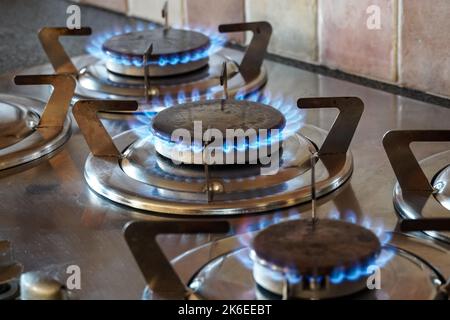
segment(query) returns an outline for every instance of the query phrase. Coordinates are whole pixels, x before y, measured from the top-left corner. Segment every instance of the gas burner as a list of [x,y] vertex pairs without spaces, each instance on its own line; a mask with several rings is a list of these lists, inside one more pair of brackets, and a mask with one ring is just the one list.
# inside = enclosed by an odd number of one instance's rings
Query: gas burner
[[413,142],[450,141],[450,130],[432,130],[428,131],[422,130],[410,131],[389,131],[383,139],[385,149],[398,180],[394,189],[394,206],[400,216],[405,220],[401,223],[404,227],[403,231],[422,231],[433,238],[450,243],[450,194],[449,190],[450,180],[450,151],[446,151],[417,162],[409,146]]
[[[323,231],[330,230],[348,243],[350,248],[361,246],[354,252],[344,248],[338,250],[344,255],[336,258],[334,250],[324,259],[313,259],[319,251],[313,246],[319,238],[301,238],[308,243],[297,242],[299,234],[288,232],[299,228],[305,231],[311,228],[311,221],[293,220],[279,223],[259,232],[246,233],[223,238],[186,252],[169,262],[166,258],[156,242],[156,236],[162,234],[223,233],[227,232],[226,223],[218,221],[189,221],[185,223],[163,221],[155,222],[133,222],[126,226],[124,234],[129,247],[148,285],[144,291],[143,299],[179,299],[238,300],[296,298],[317,299],[337,297],[352,293],[348,298],[354,299],[401,300],[447,299],[449,293],[443,277],[436,269],[440,266],[448,266],[449,253],[430,241],[398,233],[390,233],[391,239],[388,245],[381,245],[370,231],[356,225],[348,226],[346,222],[319,220],[316,226],[320,228],[320,223],[325,222]],[[322,270],[323,274],[329,273],[333,264],[347,261],[351,266],[357,260],[371,260],[374,268],[366,270],[363,264],[328,276],[328,280],[310,277],[277,273],[277,269],[259,269],[259,264],[251,259],[253,249],[264,253],[270,261],[278,266],[283,262],[301,263],[300,269],[305,272]],[[372,273],[378,268],[381,285],[370,287],[366,284],[367,272]],[[345,231],[365,239],[365,245],[358,244],[345,235]],[[289,245],[285,250],[271,250],[270,244]],[[322,245],[325,238],[335,240],[326,232],[317,245]],[[336,241],[324,249],[337,248],[342,244]],[[288,235],[282,235],[278,238],[274,235],[287,229]],[[296,283],[290,290],[282,283]],[[302,249],[311,253],[310,260]],[[343,228],[337,234],[333,228]],[[434,258],[428,262],[422,256]],[[295,241],[283,242],[290,237]],[[313,268],[318,265],[323,266],[317,270]],[[247,245],[253,241],[253,248]],[[293,270],[289,264],[287,270]],[[369,258],[378,255],[374,260]],[[420,252],[420,256],[412,252]]]
[[229,77],[228,89],[231,96],[244,97],[260,89],[267,82],[267,76],[262,64],[272,31],[270,24],[266,22],[219,25],[219,32],[239,32],[252,31],[254,35],[242,60],[239,62],[219,52],[221,42],[197,31],[167,28],[154,28],[133,32],[125,32],[111,35],[88,50],[93,55],[76,58],[76,67],[65,52],[58,40],[59,36],[76,35],[90,35],[90,28],[82,28],[78,30],[72,30],[65,28],[44,28],[39,32],[39,37],[52,65],[57,73],[70,73],[79,80],[75,93],[74,102],[80,99],[92,99],[137,100],[144,110],[160,110],[176,101],[180,102],[197,101],[203,98],[213,98],[221,94],[220,80],[222,63],[227,61],[227,73]]
[[[258,149],[263,145],[269,147],[266,153],[267,157],[278,150],[278,138],[286,123],[283,113],[271,106],[251,101],[222,100],[211,100],[199,103],[188,103],[165,109],[157,114],[152,121],[152,133],[154,137],[154,144],[156,152],[175,161],[190,164],[205,164],[216,164],[212,161],[217,160],[217,153],[222,152],[221,160],[227,158],[229,162],[221,161],[222,164],[257,163],[258,159]],[[202,157],[205,151],[202,146],[210,141],[205,141],[211,131],[215,133],[213,142],[222,144],[215,149],[215,159],[210,160],[209,157]],[[182,129],[189,137],[188,141],[174,142],[172,135]],[[227,139],[227,130],[233,130],[232,138]],[[269,135],[274,129],[277,133],[275,137]],[[217,135],[223,138],[220,142]],[[207,130],[214,127],[214,131]]]
[[[202,33],[186,30],[159,28],[151,30],[139,31],[113,36],[102,45],[102,50],[112,58],[107,61],[106,66],[109,71],[123,75],[144,77],[144,57],[149,46],[153,45],[153,50],[151,54],[151,59],[146,63],[150,76],[157,77],[171,76],[194,71],[208,65],[208,56],[205,54],[210,46],[210,39]],[[123,64],[125,60],[133,61],[133,64]]]
[[312,299],[334,298],[355,293],[367,288],[367,278],[369,274],[363,276],[355,275],[355,279],[345,281],[341,279],[343,275],[357,269],[364,270],[363,266],[369,266],[378,255],[381,249],[380,241],[372,231],[358,225],[338,220],[297,220],[295,221],[288,221],[273,225],[258,233],[253,242],[253,248],[251,255],[254,262],[253,275],[256,283],[262,288],[274,294],[281,296]]
[[14,80],[17,85],[41,85],[46,84],[54,86],[54,90],[46,105],[39,101],[33,99],[2,94],[0,96],[0,171],[9,169],[51,154],[66,142],[70,135],[70,118],[66,116],[75,87],[75,80],[69,75],[39,75],[27,76],[16,76]]
[[11,243],[9,241],[1,240],[0,243],[0,300],[9,300],[16,299],[19,295],[19,283],[18,279],[23,271],[23,267],[21,264],[14,261],[12,255]]
[[[317,164],[317,195],[322,196],[338,188],[350,177],[352,170],[352,157],[348,149],[351,140],[363,110],[363,102],[357,98],[312,98],[299,100],[298,105],[302,108],[337,108],[340,112],[328,135],[322,129],[309,125],[300,126],[283,140],[276,174],[262,175],[258,165],[245,164],[243,175],[239,176],[235,165],[209,165],[205,162],[201,167],[191,165],[179,166],[168,159],[157,155],[155,137],[147,124],[125,132],[111,139],[96,116],[97,111],[132,110],[137,108],[136,102],[116,101],[80,101],[74,106],[73,113],[92,153],[88,157],[85,167],[85,177],[90,187],[99,194],[115,202],[141,210],[182,215],[226,215],[265,211],[294,205],[311,200],[310,175],[310,155],[318,150],[316,145],[321,145],[319,152],[320,159]],[[266,107],[261,109],[279,117],[265,121],[264,127],[282,127],[283,119],[276,111]],[[301,122],[301,117],[287,121],[285,128],[290,126],[289,122]],[[253,109],[261,105],[248,103]],[[176,125],[175,120],[169,126]]]

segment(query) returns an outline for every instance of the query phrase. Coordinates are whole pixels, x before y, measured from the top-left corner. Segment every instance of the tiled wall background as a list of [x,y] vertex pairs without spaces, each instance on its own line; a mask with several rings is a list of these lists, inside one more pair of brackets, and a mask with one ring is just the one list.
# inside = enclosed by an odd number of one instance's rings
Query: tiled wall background
[[[169,0],[169,18],[171,24],[186,24],[216,27],[219,23],[265,20],[271,23],[274,30],[269,49],[270,52],[283,56],[326,66],[354,74],[427,92],[436,95],[450,97],[450,0],[422,0],[228,0],[224,1],[204,0]],[[164,0],[78,0],[83,3],[89,3],[134,16],[162,22],[160,13]],[[234,35],[234,40],[245,43],[244,35]]]

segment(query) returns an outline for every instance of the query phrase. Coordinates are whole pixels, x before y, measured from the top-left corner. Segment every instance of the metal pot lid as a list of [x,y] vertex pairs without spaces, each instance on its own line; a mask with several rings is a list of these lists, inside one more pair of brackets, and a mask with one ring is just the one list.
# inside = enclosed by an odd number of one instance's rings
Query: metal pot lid
[[31,106],[22,105],[20,99],[11,96],[9,97],[2,95],[0,98],[0,149],[2,149],[12,145],[22,140],[32,134],[39,122],[39,115],[33,110]]

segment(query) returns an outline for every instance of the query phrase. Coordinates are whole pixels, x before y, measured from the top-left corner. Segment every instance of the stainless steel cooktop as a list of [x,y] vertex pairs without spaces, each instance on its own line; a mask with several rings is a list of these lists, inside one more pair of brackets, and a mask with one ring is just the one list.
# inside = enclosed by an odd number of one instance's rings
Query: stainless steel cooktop
[[[81,270],[81,289],[74,292],[80,299],[141,299],[146,283],[125,241],[122,230],[127,222],[136,219],[185,221],[186,218],[146,212],[116,204],[92,191],[85,180],[85,164],[89,154],[88,146],[75,121],[71,121],[72,135],[68,141],[49,157],[0,173],[0,237],[11,241],[16,260],[28,271],[38,270],[64,277],[67,265],[78,265]],[[393,204],[395,176],[382,145],[383,134],[392,129],[449,129],[450,109],[432,105],[304,71],[293,67],[270,61],[263,61],[269,78],[265,89],[277,94],[298,98],[340,96],[358,96],[364,103],[365,109],[350,146],[353,157],[353,172],[348,182],[330,194],[318,199],[316,215],[320,218],[329,217],[330,213],[339,212],[359,221],[370,220],[388,231],[396,229],[397,217]],[[211,243],[222,235],[204,233],[196,235],[161,235],[158,240],[167,257],[173,260],[175,268],[186,282],[193,281],[195,273],[212,258],[220,257],[220,253],[236,250],[240,254],[238,236]],[[444,279],[450,278],[449,245],[427,238],[421,233],[415,233],[416,239],[394,234],[394,245],[406,250],[412,250],[435,267]],[[226,217],[235,233],[247,233],[290,217],[309,217],[311,204],[307,204],[261,213]],[[15,86],[12,81],[14,74],[5,74],[0,79],[0,92],[48,101],[51,90],[45,87]],[[328,131],[339,111],[332,109],[307,109],[305,123]],[[428,143],[415,143],[412,148],[419,160],[450,149],[450,142]],[[129,119],[116,118],[102,121],[110,134],[115,136],[130,129]],[[53,70],[50,64],[23,70],[21,74],[51,74]],[[242,58],[242,53],[224,48],[222,53],[238,61]],[[214,284],[216,274],[206,272],[218,264],[202,271],[212,278],[209,283]],[[75,64],[83,62],[87,57],[74,58]],[[232,268],[236,254],[227,260]],[[203,292],[206,297],[211,294],[207,285]],[[252,278],[250,273],[242,271],[242,277]],[[413,259],[405,253],[398,263],[402,264],[401,259]],[[426,175],[436,173],[425,170]],[[429,181],[434,177],[427,176]]]

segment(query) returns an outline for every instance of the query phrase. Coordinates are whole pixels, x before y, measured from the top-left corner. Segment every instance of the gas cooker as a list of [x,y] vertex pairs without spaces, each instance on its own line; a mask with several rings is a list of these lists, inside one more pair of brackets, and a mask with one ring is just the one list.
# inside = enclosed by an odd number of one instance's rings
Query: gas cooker
[[[247,256],[248,251],[240,239],[255,235],[255,231],[289,218],[307,218],[311,215],[309,203],[265,212],[225,217],[236,234],[221,240],[228,229],[211,225],[191,229],[182,225],[196,225],[183,217],[147,212],[128,206],[119,205],[93,192],[84,179],[86,159],[89,155],[89,148],[73,118],[71,119],[72,137],[60,148],[51,152],[51,157],[44,157],[27,165],[10,170],[1,176],[2,216],[0,225],[2,237],[12,242],[17,261],[24,265],[25,271],[40,270],[63,277],[67,265],[79,265],[82,276],[82,287],[76,294],[83,299],[106,298],[136,299],[141,297],[146,284],[123,237],[122,228],[132,218],[159,222],[174,221],[179,231],[168,228],[169,233],[204,233],[195,235],[164,235],[159,238],[159,243],[183,281],[194,288],[199,278],[208,280],[200,293],[203,298],[221,298],[213,295],[219,273],[213,270],[222,264],[233,267],[238,255]],[[279,63],[264,61],[268,76],[266,90],[284,95],[297,97],[358,96],[364,101],[365,110],[350,147],[353,157],[353,172],[349,180],[333,192],[318,199],[316,213],[320,220],[339,212],[343,219],[361,222],[368,220],[374,222],[387,231],[396,229],[397,217],[392,202],[392,191],[395,179],[382,146],[383,133],[392,129],[447,129],[450,110],[311,73]],[[429,238],[420,232],[407,235],[394,232],[391,243],[405,252],[400,259],[416,261],[422,277],[443,281],[450,277],[449,245]],[[12,74],[6,74],[0,78],[0,91],[15,95],[28,96],[45,101],[49,99],[49,89],[40,87],[19,87],[12,84]],[[329,131],[336,116],[332,109],[317,109],[307,111],[304,121],[308,125]],[[102,121],[112,137],[134,130],[129,118],[114,117]],[[420,144],[415,151],[419,159],[450,149],[449,142]],[[241,292],[248,293],[253,286],[250,272],[245,268],[235,270],[248,286]],[[54,71],[49,64],[24,70],[22,74],[50,74]],[[242,53],[224,48],[222,52],[237,61],[242,60]],[[254,296],[242,295],[237,288],[227,298],[253,298]],[[177,283],[160,281],[164,286],[163,292],[177,288]],[[75,57],[73,62],[83,64],[85,57]],[[147,235],[141,240],[141,245],[148,244]],[[157,268],[166,265],[163,258]],[[434,296],[431,288],[426,298]],[[143,274],[148,279],[150,269]],[[430,288],[430,281],[422,285]],[[159,276],[156,269],[152,277]],[[437,173],[430,170],[427,175]],[[223,233],[215,236],[214,231]],[[414,295],[402,298],[416,298]]]

